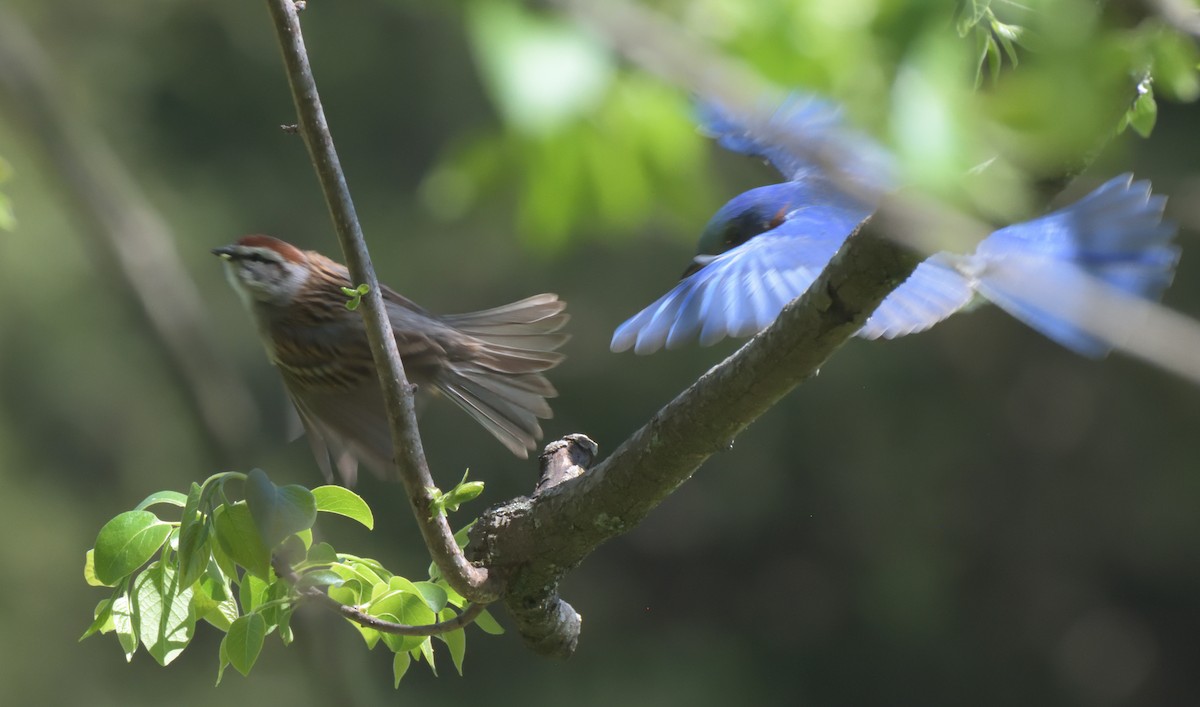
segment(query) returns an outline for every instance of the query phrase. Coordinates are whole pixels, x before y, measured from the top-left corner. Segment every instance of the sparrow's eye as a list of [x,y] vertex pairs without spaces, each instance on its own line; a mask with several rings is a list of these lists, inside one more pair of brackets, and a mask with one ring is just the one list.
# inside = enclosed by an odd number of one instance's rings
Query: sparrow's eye
[[269,262],[267,258],[259,252],[250,252],[244,256],[244,259],[251,262],[264,263]]

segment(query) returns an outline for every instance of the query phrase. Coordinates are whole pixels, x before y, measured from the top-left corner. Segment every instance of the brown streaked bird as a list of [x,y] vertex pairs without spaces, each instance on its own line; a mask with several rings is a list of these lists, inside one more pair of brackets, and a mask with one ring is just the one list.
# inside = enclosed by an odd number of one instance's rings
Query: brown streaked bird
[[[332,480],[334,466],[345,484],[354,484],[359,461],[383,476],[395,477],[391,439],[383,399],[361,315],[344,307],[348,298],[340,288],[352,286],[346,267],[314,251],[305,251],[271,236],[251,235],[212,251],[223,259],[227,279],[253,317],[270,361],[278,368],[325,477]],[[547,399],[558,393],[543,373],[563,361],[564,355],[556,351],[570,336],[560,331],[570,317],[556,294],[541,294],[493,309],[457,315],[435,315],[385,286],[382,294],[407,377],[422,392],[436,390],[463,409],[515,455],[525,459],[543,433],[538,420],[553,417]]]

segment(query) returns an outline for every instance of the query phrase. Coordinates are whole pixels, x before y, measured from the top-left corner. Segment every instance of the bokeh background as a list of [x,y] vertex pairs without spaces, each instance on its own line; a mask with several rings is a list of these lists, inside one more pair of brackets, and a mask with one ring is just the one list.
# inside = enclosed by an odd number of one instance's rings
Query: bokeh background
[[[795,704],[1054,705],[1191,704],[1200,699],[1200,388],[1130,358],[1083,361],[990,308],[955,318],[925,334],[894,342],[850,342],[822,371],[757,422],[633,531],[603,547],[567,579],[563,594],[586,618],[580,651],[567,663],[536,658],[513,636],[470,635],[465,677],[415,668],[393,693],[388,652],[367,652],[351,627],[319,612],[302,612],[290,650],[271,638],[250,680],[232,672],[215,688],[219,633],[203,625],[188,652],[164,670],[142,652],[128,666],[111,635],[76,643],[104,592],[83,584],[82,559],[102,523],[157,489],[180,489],[219,470],[264,467],[275,480],[316,485],[319,475],[304,442],[287,443],[283,391],[209,250],[248,232],[266,232],[333,254],[337,246],[300,138],[279,129],[295,120],[265,6],[254,2],[2,0],[0,154],[10,168],[0,187],[18,221],[0,240],[0,703],[114,705],[467,703],[613,705]],[[686,93],[619,62],[595,37],[507,2],[311,1],[304,17],[310,55],[381,279],[437,312],[475,310],[546,290],[560,293],[573,315],[567,361],[552,375],[561,392],[547,435],[586,432],[608,451],[734,345],[637,357],[607,352],[611,330],[675,281],[705,220],[729,196],[777,178],[765,166],[717,151],[695,132]],[[777,81],[833,92],[869,125],[885,125],[897,71],[929,41],[963,44],[944,9],[898,0],[810,3],[660,2],[676,23]],[[1182,224],[1183,259],[1166,304],[1199,317],[1200,112],[1186,102],[1159,100],[1158,124],[1148,141],[1127,133],[1112,141],[1072,194],[1129,168],[1171,197],[1168,214]],[[531,490],[536,467],[512,458],[455,410],[435,404],[421,418],[432,469],[449,486],[468,468],[488,486],[474,510]],[[332,519],[321,527],[339,548],[379,558],[399,572],[421,577],[427,562],[399,489],[366,478],[360,487],[380,519],[374,533]],[[1072,24],[1120,35],[1151,23],[1132,2]],[[14,61],[33,68],[58,117],[38,113],[30,86],[11,83]],[[133,290],[139,287],[179,331],[174,355]],[[1053,63],[1055,35],[1042,34],[1027,63]],[[173,255],[138,239],[159,220]],[[1165,89],[1187,99],[1187,81]]]

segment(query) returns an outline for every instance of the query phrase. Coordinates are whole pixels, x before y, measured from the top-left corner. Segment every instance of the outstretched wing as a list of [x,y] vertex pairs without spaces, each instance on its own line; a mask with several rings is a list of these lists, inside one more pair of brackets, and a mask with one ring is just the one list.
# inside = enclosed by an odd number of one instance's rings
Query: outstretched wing
[[610,347],[615,353],[632,348],[636,354],[649,354],[664,347],[674,349],[697,339],[701,345],[712,345],[726,336],[741,337],[752,335],[772,322],[787,303],[807,290],[844,241],[868,214],[862,209],[818,203],[801,207],[789,213],[781,225],[717,256],[700,256],[703,267],[683,280],[668,293],[620,326],[614,334]]

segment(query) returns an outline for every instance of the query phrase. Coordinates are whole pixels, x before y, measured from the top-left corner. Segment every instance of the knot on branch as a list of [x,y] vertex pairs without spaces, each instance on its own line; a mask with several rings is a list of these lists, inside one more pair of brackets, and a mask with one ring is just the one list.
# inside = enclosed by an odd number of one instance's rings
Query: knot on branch
[[571,434],[547,445],[539,457],[541,475],[534,492],[535,497],[565,481],[584,474],[595,461],[599,446],[584,434]]
[[598,450],[596,443],[583,434],[572,434],[547,445],[540,457],[541,476],[533,496],[515,499],[486,511],[469,531],[470,542],[467,547],[469,558],[504,578],[505,594],[503,600],[523,640],[532,651],[548,657],[567,658],[574,653],[581,629],[582,617],[558,595],[558,585],[563,575],[577,563],[582,555],[573,551],[565,551],[561,543],[567,539],[542,531],[532,517],[536,506],[550,502],[554,494],[541,495],[565,481],[585,474],[595,461]]

